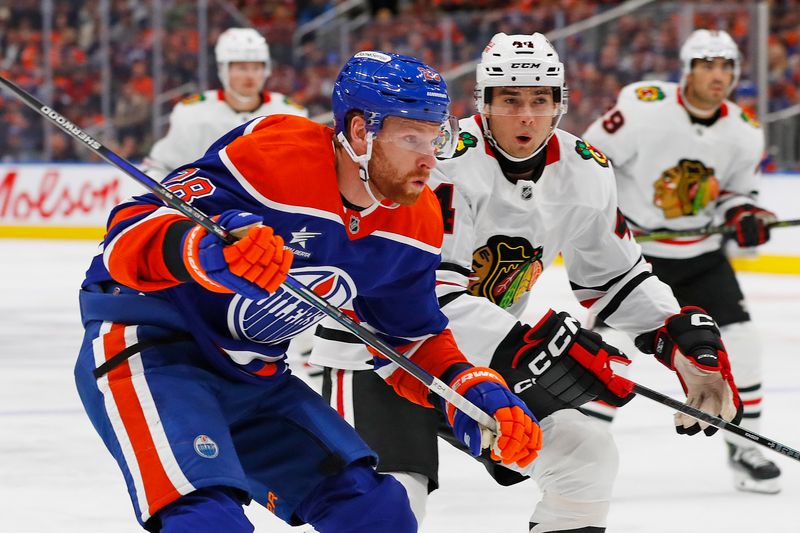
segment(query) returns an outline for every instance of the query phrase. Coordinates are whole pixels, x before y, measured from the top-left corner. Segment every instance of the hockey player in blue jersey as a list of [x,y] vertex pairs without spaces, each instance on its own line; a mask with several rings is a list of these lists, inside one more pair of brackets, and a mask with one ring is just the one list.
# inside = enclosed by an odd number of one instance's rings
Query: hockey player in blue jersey
[[242,532],[254,530],[241,507],[253,499],[290,524],[310,523],[320,532],[412,532],[418,527],[401,484],[374,471],[375,454],[324,400],[288,371],[283,358],[290,339],[322,318],[322,313],[280,287],[288,272],[377,334],[495,418],[499,430],[490,438],[472,418],[428,395],[427,388],[376,353],[375,370],[403,396],[421,405],[445,409],[454,434],[477,456],[484,447],[505,464],[529,465],[542,444],[537,420],[492,369],[471,366],[455,344],[433,290],[444,229],[439,204],[425,184],[438,156],[452,151],[455,143],[444,82],[438,72],[410,57],[362,51],[347,62],[336,81],[333,99],[335,130],[299,117],[282,115],[258,118],[224,135],[201,159],[172,172],[163,183],[173,192],[242,238],[229,246],[150,194],[129,199],[112,210],[101,253],[93,259],[79,296],[85,335],[74,374],[88,416],[122,470],[138,521],[149,531]]

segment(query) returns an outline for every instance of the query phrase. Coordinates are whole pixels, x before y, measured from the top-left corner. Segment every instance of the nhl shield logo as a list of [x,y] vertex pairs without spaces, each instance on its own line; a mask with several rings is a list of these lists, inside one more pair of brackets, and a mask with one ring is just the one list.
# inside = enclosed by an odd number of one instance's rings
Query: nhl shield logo
[[349,229],[351,233],[355,234],[359,232],[360,226],[360,222],[359,218],[353,215],[351,215],[349,222]]
[[524,184],[521,190],[521,198],[524,200],[530,200],[532,197],[532,186],[528,184]]

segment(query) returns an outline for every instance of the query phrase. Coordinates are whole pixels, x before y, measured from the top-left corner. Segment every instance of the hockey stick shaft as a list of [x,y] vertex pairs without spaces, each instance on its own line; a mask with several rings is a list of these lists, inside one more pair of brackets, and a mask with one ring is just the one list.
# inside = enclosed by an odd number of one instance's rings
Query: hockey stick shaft
[[[145,174],[132,164],[84,132],[75,124],[50,107],[46,105],[12,82],[0,75],[0,84],[31,108],[57,126],[70,136],[86,146],[107,162],[121,170],[149,190],[160,199],[227,243],[232,244],[236,242],[237,238],[202,212],[179,198],[160,183]],[[290,275],[283,284],[284,288],[299,298],[309,303],[344,326],[366,344],[373,348],[424,384],[430,390],[441,397],[478,423],[494,432],[498,431],[496,421],[486,413],[446,384],[414,363],[338,309],[316,294]]]
[[[634,236],[637,242],[641,242],[670,239],[684,237],[689,237],[704,236],[708,235],[733,233],[737,230],[732,226],[724,225],[710,227],[693,230],[677,231],[668,231],[648,233]],[[771,229],[795,226],[800,225],[800,219],[789,219],[768,223],[766,226]]]
[[639,384],[634,384],[633,391],[656,402],[677,410],[696,419],[707,423],[720,429],[733,433],[788,457],[800,461],[800,451],[794,449],[754,432],[690,406]]

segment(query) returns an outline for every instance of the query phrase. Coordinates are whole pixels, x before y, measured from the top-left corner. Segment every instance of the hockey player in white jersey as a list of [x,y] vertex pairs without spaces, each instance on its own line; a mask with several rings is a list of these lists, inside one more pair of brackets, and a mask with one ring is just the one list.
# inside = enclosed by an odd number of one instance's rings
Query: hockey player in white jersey
[[[727,97],[739,80],[741,59],[736,44],[726,32],[701,29],[692,33],[680,50],[683,75],[680,84],[648,81],[632,84],[622,89],[615,107],[591,125],[584,136],[607,154],[615,166],[620,208],[633,230],[643,232],[698,229],[722,222],[736,228],[735,239],[740,247],[759,246],[770,238],[766,224],[776,219],[774,214],[756,205],[759,182],[759,165],[765,145],[760,126]],[[680,303],[703,306],[720,326],[744,407],[742,426],[759,432],[762,396],[762,352],[757,330],[752,325],[739,284],[722,248],[723,239],[718,235],[645,242],[641,246],[656,275],[670,285]],[[769,493],[779,492],[779,468],[746,440],[726,432],[730,463],[734,471],[736,488]],[[607,417],[613,416],[613,409],[604,409]],[[594,404],[588,409],[598,412]]]
[[[523,323],[518,318],[528,302],[529,290],[546,267],[561,253],[575,294],[583,305],[617,327],[638,336],[641,344],[680,376],[690,404],[729,420],[737,417],[739,404],[723,345],[713,321],[698,308],[680,308],[669,288],[653,276],[617,209],[613,171],[604,155],[582,140],[556,127],[567,106],[564,66],[543,34],[509,36],[500,32],[489,43],[477,68],[476,104],[480,114],[460,121],[460,142],[454,158],[440,162],[429,183],[441,202],[446,234],[436,281],[440,305],[450,321],[450,328],[473,363],[496,368],[540,420],[544,447],[529,468],[514,473],[486,457],[480,457],[490,473],[501,485],[515,483],[529,476],[536,480],[543,494],[529,522],[532,533],[563,531],[593,533],[604,531],[619,457],[609,430],[574,409],[595,396],[620,407],[632,398],[630,382],[615,375],[610,363],[627,359],[598,335],[582,328],[568,313],[550,311],[537,322]],[[438,485],[437,416],[400,399],[368,372],[370,356],[358,340],[329,320],[319,327],[311,362],[326,367],[322,393],[379,453],[379,471],[393,473],[406,488],[419,522],[423,519],[427,494]],[[685,416],[675,417],[679,432],[715,431]]]
[[171,114],[169,129],[165,137],[155,143],[144,163],[146,172],[153,177],[160,179],[177,167],[200,158],[211,144],[225,133],[258,116],[281,114],[308,116],[306,110],[294,103],[284,94],[262,90],[271,70],[271,59],[267,42],[256,30],[249,28],[229,28],[219,35],[215,48],[215,56],[218,68],[218,76],[223,86],[223,90],[211,90],[188,97],[176,105]]

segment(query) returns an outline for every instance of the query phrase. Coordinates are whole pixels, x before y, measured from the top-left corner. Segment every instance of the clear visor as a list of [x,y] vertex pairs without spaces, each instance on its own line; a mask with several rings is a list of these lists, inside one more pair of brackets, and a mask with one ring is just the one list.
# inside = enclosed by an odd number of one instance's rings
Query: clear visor
[[537,117],[552,118],[564,114],[566,110],[566,104],[554,100],[554,87],[493,87],[488,90],[492,90],[491,99],[487,93],[485,100],[484,109],[480,112],[494,116]]
[[384,119],[382,127],[375,137],[375,141],[382,144],[385,149],[412,152],[439,158],[447,158],[452,157],[458,142],[458,122],[455,117],[449,116],[440,124],[433,122],[390,116]]

